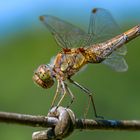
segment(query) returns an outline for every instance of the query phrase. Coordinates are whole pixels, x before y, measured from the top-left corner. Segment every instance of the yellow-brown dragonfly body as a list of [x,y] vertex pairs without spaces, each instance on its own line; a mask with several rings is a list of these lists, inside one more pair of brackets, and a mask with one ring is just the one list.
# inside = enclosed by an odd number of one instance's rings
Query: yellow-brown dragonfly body
[[[98,33],[93,27],[93,25],[95,29],[95,15],[101,17],[102,13],[106,14],[107,18],[108,16],[111,22],[112,20],[111,27],[113,27],[114,22],[112,18],[109,13],[105,10],[103,9],[97,8],[92,10],[92,12],[90,24],[88,34],[86,34],[80,29],[66,22],[55,17],[49,16],[42,16],[40,17],[41,21],[43,21],[47,27],[54,36],[58,44],[63,47],[62,51],[58,53],[54,60],[52,64],[46,65],[44,64],[39,66],[39,67],[35,72],[35,74],[33,78],[35,82],[39,85],[44,88],[50,88],[54,83],[54,79],[56,79],[58,83],[56,93],[53,100],[52,105],[53,106],[59,92],[60,93],[61,92],[63,96],[60,99],[57,105],[58,107],[66,94],[67,92],[71,97],[72,99],[69,105],[73,102],[74,98],[74,97],[71,91],[67,85],[66,80],[75,85],[81,89],[86,93],[88,94],[92,103],[95,113],[96,118],[98,116],[97,115],[92,95],[90,91],[76,82],[71,79],[72,76],[76,73],[85,65],[89,63],[102,63],[106,64],[110,66],[117,71],[126,71],[128,67],[123,57],[126,53],[126,50],[122,46],[131,40],[140,35],[140,25],[136,26],[129,30],[119,35],[115,36],[114,35],[111,39],[110,37],[105,38],[105,40],[103,35],[99,35]],[[71,45],[79,44],[80,41],[81,43],[81,39],[84,40],[81,44],[82,45],[77,47],[72,48],[68,47]],[[96,39],[101,40],[101,44],[98,40],[96,44]],[[80,40],[78,43],[75,41]],[[110,31],[106,31],[107,33],[109,32],[110,34]],[[74,39],[77,38],[77,40],[71,40]],[[103,38],[103,39],[99,39],[100,37]]]
[[59,72],[64,81],[67,78],[69,78],[82,68],[85,64],[90,63],[100,63],[106,58],[114,51],[119,48],[126,43],[139,35],[140,35],[140,25],[138,25],[124,33],[113,38],[105,42],[98,44],[96,44],[87,48],[83,48],[63,49],[63,51],[59,53],[58,54],[54,62],[54,69],[57,73],[58,74]]

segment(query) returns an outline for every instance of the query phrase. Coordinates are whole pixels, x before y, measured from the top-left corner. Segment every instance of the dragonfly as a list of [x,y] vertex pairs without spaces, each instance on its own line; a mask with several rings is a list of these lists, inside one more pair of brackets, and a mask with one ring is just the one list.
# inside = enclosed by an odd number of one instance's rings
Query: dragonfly
[[[72,24],[57,17],[49,15],[40,16],[40,19],[47,28],[54,38],[56,42],[61,49],[61,51],[57,54],[52,63],[48,64],[44,64],[40,65],[34,73],[33,81],[43,88],[47,89],[52,87],[57,80],[57,86],[56,90],[51,106],[52,108],[56,104],[57,108],[61,104],[66,94],[70,95],[71,99],[67,107],[70,107],[74,100],[74,96],[67,83],[68,82],[74,85],[80,89],[89,96],[90,103],[92,104],[94,111],[94,115],[98,118],[97,112],[93,98],[93,93],[87,88],[72,79],[73,74],[74,75],[86,65],[90,63],[94,64],[95,63],[101,63],[106,65],[119,72],[123,72],[127,70],[128,66],[124,58],[127,52],[127,48],[123,45],[140,35],[140,24],[134,27],[123,33],[120,33],[120,29],[118,25],[108,10],[101,8],[93,8],[90,15],[89,26],[87,32],[80,28]],[[58,98],[59,93],[60,95],[57,104],[55,103]]]

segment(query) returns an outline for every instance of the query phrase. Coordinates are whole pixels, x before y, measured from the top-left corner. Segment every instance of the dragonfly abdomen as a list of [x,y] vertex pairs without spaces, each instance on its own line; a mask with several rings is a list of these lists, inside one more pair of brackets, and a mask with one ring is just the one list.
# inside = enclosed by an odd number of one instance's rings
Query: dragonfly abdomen
[[132,40],[133,39],[140,35],[140,25],[139,25],[137,26],[136,26],[129,30],[113,38],[102,43],[96,44],[93,45],[88,48],[87,50],[90,57],[89,58],[89,62],[95,63],[99,63],[103,61],[106,58],[114,51],[121,47],[125,44]]

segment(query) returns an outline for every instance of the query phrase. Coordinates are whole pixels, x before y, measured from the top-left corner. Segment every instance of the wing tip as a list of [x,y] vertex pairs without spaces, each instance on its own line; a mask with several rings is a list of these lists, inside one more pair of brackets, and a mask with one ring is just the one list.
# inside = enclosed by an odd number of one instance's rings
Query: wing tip
[[128,67],[126,67],[126,68],[118,70],[114,70],[117,72],[124,72],[128,71]]
[[93,10],[92,8],[92,13],[94,13],[95,14],[98,10],[98,8],[94,8]]
[[122,68],[114,69],[115,71],[120,72],[124,72],[128,71],[128,66],[125,60],[124,63],[124,67]]

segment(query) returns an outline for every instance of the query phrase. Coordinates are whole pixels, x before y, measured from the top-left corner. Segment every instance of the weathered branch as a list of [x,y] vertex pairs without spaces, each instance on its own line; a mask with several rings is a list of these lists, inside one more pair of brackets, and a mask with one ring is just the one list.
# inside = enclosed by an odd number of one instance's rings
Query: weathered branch
[[12,123],[24,125],[36,127],[51,127],[56,125],[58,121],[59,120],[54,117],[38,116],[33,115],[21,114],[16,113],[4,112],[0,112],[0,122],[7,123]]
[[134,130],[133,131],[139,130],[140,132],[140,120],[92,120],[88,119],[84,120],[76,119],[76,129],[81,129],[96,130],[132,130],[130,131]]
[[[140,120],[100,120],[82,119],[76,119],[75,129],[88,129],[92,130],[96,129],[109,130],[113,129],[114,130],[140,130]],[[12,123],[24,125],[35,127],[50,127],[54,126],[58,123],[58,119],[54,117],[51,117],[31,115],[22,114],[7,112],[0,112],[0,123]]]
[[58,138],[59,140],[67,136],[75,129],[79,129],[98,130],[129,130],[133,131],[140,130],[140,120],[102,120],[80,119],[76,119],[74,114],[70,109],[66,109],[62,107],[56,108],[54,107],[49,113],[47,116],[37,116],[21,114],[5,112],[0,112],[0,122],[7,123],[14,123],[19,124],[36,127],[42,127],[49,128],[48,130],[42,131],[34,132],[32,137],[33,139],[34,140],[39,140],[43,139],[50,140],[53,138],[57,140]]

